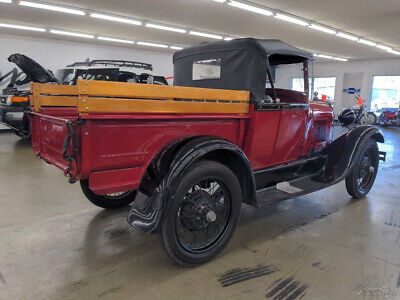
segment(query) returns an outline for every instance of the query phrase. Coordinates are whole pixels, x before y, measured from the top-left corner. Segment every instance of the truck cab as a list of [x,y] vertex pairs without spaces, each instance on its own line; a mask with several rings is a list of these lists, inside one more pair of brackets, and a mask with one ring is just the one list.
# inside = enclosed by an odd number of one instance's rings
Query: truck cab
[[[250,91],[250,118],[247,124],[246,137],[242,148],[248,156],[253,169],[258,171],[271,166],[288,163],[302,158],[311,156],[331,142],[333,131],[333,112],[329,105],[321,101],[310,101],[309,80],[309,64],[313,55],[305,51],[298,49],[278,40],[239,39],[228,43],[218,43],[211,46],[206,44],[188,48],[176,53],[174,57],[175,75],[174,84],[180,86],[191,86],[211,88],[242,89]],[[281,68],[287,65],[294,65],[303,73],[304,91],[300,92],[291,90],[279,82]]]
[[[309,100],[308,69],[312,54],[277,40],[245,39],[202,44],[180,50],[174,54],[174,86],[79,79],[74,86],[55,83],[32,83],[31,88],[31,111],[28,116],[31,124],[33,150],[38,157],[62,170],[71,184],[79,181],[85,197],[100,208],[111,209],[131,205],[128,217],[128,224],[147,233],[160,231],[164,248],[171,259],[182,265],[192,266],[212,260],[228,243],[239,221],[242,203],[259,207],[311,193],[345,180],[347,192],[354,198],[364,198],[373,186],[383,153],[379,152],[377,142],[385,142],[382,132],[374,126],[357,126],[333,141],[333,115],[331,107],[326,102]],[[292,91],[280,83],[279,76],[282,66],[298,64],[303,73],[304,91]],[[137,199],[136,195],[140,190],[147,198]]]

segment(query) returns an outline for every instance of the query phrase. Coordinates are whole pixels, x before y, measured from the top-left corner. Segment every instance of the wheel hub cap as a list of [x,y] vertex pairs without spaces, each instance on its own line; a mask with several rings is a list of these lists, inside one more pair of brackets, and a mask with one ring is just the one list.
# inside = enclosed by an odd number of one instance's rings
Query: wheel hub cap
[[214,222],[216,221],[216,217],[217,217],[215,212],[213,211],[209,211],[206,216],[206,218],[209,223]]

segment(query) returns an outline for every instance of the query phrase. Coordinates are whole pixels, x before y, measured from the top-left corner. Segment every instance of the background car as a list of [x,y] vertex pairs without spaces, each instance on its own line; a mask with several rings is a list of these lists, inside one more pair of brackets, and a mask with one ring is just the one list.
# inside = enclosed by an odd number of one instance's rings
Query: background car
[[96,60],[85,62],[77,62],[55,72],[55,75],[27,56],[20,54],[14,54],[10,56],[9,61],[14,63],[23,71],[18,73],[17,68],[3,76],[4,78],[11,76],[10,84],[3,90],[3,94],[0,98],[0,122],[9,128],[16,134],[22,138],[30,138],[30,129],[29,122],[25,115],[25,111],[29,108],[29,87],[19,91],[18,86],[25,85],[30,82],[42,82],[46,79],[52,82],[68,85],[75,85],[78,79],[108,81],[128,82],[150,84],[168,85],[167,81],[164,76],[160,76],[154,75],[152,64],[132,61],[118,60]]

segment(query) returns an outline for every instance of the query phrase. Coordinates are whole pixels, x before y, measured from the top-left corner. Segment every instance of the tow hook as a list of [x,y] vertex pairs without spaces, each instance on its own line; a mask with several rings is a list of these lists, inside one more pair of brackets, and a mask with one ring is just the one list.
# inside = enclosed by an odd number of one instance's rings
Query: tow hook
[[379,151],[379,160],[383,161],[384,163],[386,161],[386,157],[387,153],[383,151]]

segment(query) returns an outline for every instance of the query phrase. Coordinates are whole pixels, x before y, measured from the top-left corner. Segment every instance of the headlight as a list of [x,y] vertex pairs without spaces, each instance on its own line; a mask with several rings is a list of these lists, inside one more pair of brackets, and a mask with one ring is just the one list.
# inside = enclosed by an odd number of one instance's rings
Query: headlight
[[8,105],[12,105],[13,101],[13,96],[7,96],[6,100],[6,104]]

